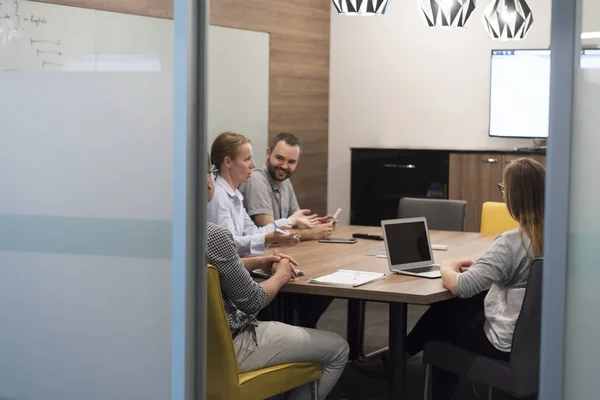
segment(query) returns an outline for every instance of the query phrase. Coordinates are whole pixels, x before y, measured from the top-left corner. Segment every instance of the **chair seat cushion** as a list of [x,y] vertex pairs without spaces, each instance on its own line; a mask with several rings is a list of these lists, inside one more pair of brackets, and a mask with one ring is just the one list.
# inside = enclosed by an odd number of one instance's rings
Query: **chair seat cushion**
[[297,362],[277,365],[257,370],[239,374],[240,399],[249,400],[261,400],[290,390],[304,384],[321,379],[321,363],[317,362]]
[[496,388],[513,395],[521,395],[515,392],[515,384],[518,380],[515,375],[508,362],[497,360],[476,354],[466,350],[460,347],[446,342],[438,341],[428,342],[425,348],[423,359],[424,364],[428,364],[470,379],[477,382]]

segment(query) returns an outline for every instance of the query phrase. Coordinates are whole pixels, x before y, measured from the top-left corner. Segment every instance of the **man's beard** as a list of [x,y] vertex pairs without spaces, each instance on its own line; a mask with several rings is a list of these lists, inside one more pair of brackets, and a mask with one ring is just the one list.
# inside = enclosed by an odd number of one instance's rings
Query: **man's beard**
[[[285,171],[280,168],[278,168],[267,162],[267,168],[269,173],[273,180],[280,182],[284,181],[292,176],[292,174],[289,170]],[[281,179],[277,176],[276,170],[278,170],[286,173],[286,174],[285,178]]]

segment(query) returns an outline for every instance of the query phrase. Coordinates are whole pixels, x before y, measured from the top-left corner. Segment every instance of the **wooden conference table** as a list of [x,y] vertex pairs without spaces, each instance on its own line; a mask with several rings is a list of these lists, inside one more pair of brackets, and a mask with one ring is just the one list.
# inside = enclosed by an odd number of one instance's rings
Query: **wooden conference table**
[[[443,287],[441,279],[429,279],[390,273],[388,263],[387,259],[366,255],[367,253],[385,249],[384,241],[358,239],[357,244],[341,244],[321,243],[317,241],[303,242],[294,247],[284,247],[281,251],[294,257],[305,274],[284,286],[281,291],[291,293],[301,293],[349,299],[349,305],[360,300],[375,301],[389,303],[389,398],[394,399],[404,398],[406,386],[406,373],[405,342],[407,326],[407,304],[427,305],[451,298],[452,294]],[[495,237],[491,235],[482,235],[478,233],[439,231],[430,231],[431,243],[449,246],[447,251],[433,251],[436,264],[446,259],[467,257],[474,260],[491,245]],[[314,278],[334,272],[340,269],[346,269],[389,273],[384,279],[354,288],[308,283],[309,278]],[[382,235],[381,227],[345,226],[336,228],[333,238],[351,238],[353,233],[368,233]],[[352,347],[356,347],[356,333],[356,324],[348,331],[352,354]]]

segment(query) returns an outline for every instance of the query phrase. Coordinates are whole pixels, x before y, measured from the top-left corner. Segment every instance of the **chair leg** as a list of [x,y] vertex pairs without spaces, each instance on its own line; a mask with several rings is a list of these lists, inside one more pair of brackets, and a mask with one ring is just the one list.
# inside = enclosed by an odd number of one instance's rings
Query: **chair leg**
[[428,365],[427,363],[425,373],[424,395],[424,400],[432,400],[432,367],[429,363]]
[[487,400],[492,400],[493,393],[493,389],[490,385],[490,387],[488,387],[488,393]]
[[313,381],[312,388],[312,399],[315,400],[319,400],[318,397],[318,381]]

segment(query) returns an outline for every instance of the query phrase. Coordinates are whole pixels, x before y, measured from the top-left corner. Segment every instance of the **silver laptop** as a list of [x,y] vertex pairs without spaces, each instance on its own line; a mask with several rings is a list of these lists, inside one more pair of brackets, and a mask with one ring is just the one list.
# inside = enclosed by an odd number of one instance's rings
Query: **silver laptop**
[[418,218],[410,218],[390,220],[383,220],[381,223],[384,233],[385,247],[390,271],[401,274],[417,276],[429,278],[437,278],[441,277],[439,265],[434,264],[430,240],[426,220],[423,216]]

